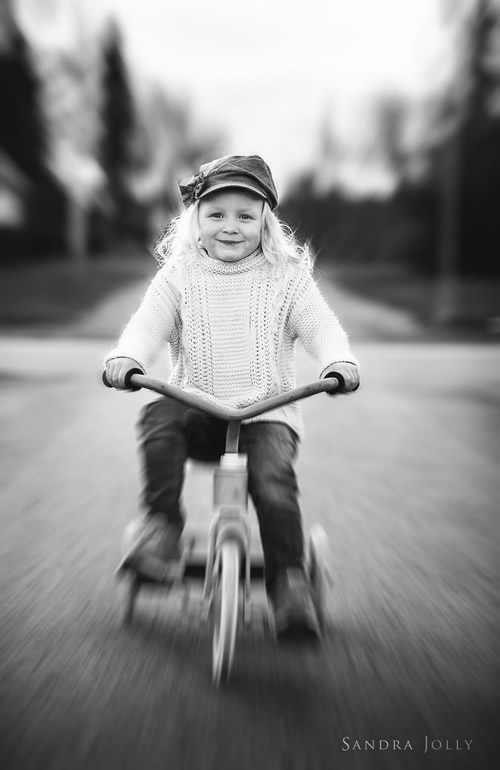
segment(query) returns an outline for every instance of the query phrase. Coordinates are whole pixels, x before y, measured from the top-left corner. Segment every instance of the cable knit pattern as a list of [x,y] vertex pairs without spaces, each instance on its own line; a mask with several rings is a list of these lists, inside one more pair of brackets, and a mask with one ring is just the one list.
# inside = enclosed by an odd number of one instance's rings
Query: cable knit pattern
[[[204,255],[188,258],[184,263],[166,264],[160,269],[150,285],[137,312],[133,315],[118,341],[117,347],[106,356],[105,363],[115,357],[125,356],[135,359],[146,372],[168,342],[172,368],[170,383],[222,406],[241,408],[277,393],[289,391],[295,387],[294,347],[298,338],[306,351],[316,359],[321,371],[337,361],[357,362],[350,349],[346,333],[324,299],[306,268],[291,265],[280,279],[262,253],[257,253],[235,263],[216,260]],[[284,422],[300,435],[303,429],[298,404],[291,404],[252,419]]]

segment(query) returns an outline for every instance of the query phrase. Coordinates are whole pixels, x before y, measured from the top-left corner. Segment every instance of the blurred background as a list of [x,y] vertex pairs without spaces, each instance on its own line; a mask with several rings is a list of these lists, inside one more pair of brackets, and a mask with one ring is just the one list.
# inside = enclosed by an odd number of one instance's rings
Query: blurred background
[[[0,767],[4,770],[234,770],[330,770],[334,767],[362,770],[471,770],[498,767],[499,579],[498,513],[500,496],[500,0],[9,0],[0,0],[0,601]],[[123,598],[114,577],[124,527],[138,514],[140,485],[134,425],[151,392],[116,393],[101,386],[102,360],[138,303],[156,268],[152,247],[167,222],[181,210],[177,182],[216,156],[258,152],[272,168],[280,193],[279,215],[313,248],[319,287],[346,328],[362,367],[362,388],[353,396],[303,401],[305,435],[297,465],[305,530],[318,521],[327,532],[334,586],[327,599],[327,622],[320,646],[279,649],[264,632],[258,606],[249,627],[240,628],[232,680],[222,693],[211,686],[211,627],[201,622],[199,604],[172,596],[141,596],[133,625],[123,627]],[[210,517],[210,475],[187,477],[189,524],[203,536]],[[298,382],[316,379],[316,364],[297,348]],[[390,741],[390,750],[364,749],[364,741]],[[151,373],[165,379],[169,365],[162,359]],[[391,742],[412,743],[403,755]]]
[[72,268],[87,268],[78,278],[81,296],[72,296],[74,314],[97,291],[105,291],[105,260],[119,255],[123,281],[149,262],[145,254],[170,218],[179,211],[178,180],[198,169],[200,163],[223,154],[260,153],[272,167],[281,195],[280,215],[312,246],[322,269],[336,268],[336,279],[351,290],[406,309],[432,328],[445,326],[497,334],[500,327],[499,278],[500,219],[497,214],[500,182],[500,41],[498,0],[421,0],[417,3],[313,0],[306,5],[255,0],[247,11],[227,0],[209,7],[200,2],[165,3],[160,0],[0,0],[0,86],[2,97],[0,132],[0,266],[4,279],[0,321],[8,325],[42,321],[43,298],[38,298],[39,318],[31,306],[10,308],[20,263],[25,288],[29,262],[37,291],[52,291],[40,284],[40,265],[55,285],[72,288]]

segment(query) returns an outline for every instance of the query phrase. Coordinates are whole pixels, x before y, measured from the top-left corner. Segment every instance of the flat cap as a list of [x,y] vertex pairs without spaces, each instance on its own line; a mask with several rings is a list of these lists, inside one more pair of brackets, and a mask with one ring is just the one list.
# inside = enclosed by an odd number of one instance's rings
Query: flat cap
[[232,155],[223,157],[202,165],[199,172],[195,175],[182,181],[179,185],[183,201],[186,207],[190,206],[196,201],[217,190],[225,188],[236,187],[250,190],[266,199],[272,210],[278,205],[278,192],[270,168],[260,156],[256,155],[243,156],[239,155]]

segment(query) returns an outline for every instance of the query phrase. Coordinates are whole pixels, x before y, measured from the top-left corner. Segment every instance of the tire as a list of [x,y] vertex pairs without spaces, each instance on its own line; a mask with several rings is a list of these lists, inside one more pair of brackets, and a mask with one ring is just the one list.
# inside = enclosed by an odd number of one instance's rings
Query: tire
[[326,596],[330,582],[328,567],[328,550],[329,552],[328,539],[326,533],[320,525],[316,525],[312,528],[309,540],[308,559],[308,569],[314,603],[320,624],[323,628],[325,622],[326,602]]
[[220,556],[220,570],[215,591],[214,612],[213,647],[213,681],[217,686],[228,680],[231,671],[234,655],[238,615],[240,564],[240,552],[238,544],[234,541],[222,542]]
[[124,621],[126,625],[130,624],[132,622],[134,614],[136,600],[141,586],[141,582],[139,578],[136,574],[132,574],[129,578],[127,589],[124,617]]

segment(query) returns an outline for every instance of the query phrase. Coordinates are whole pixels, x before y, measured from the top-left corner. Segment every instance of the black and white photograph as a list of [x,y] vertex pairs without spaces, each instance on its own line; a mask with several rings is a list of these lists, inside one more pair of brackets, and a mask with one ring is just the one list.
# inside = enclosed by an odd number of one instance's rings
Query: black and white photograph
[[500,639],[499,614],[500,390],[500,0],[0,0],[0,769],[7,770],[491,770],[498,766]]

